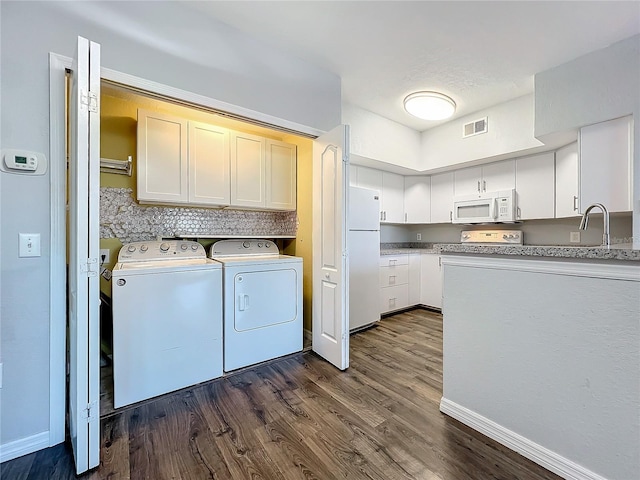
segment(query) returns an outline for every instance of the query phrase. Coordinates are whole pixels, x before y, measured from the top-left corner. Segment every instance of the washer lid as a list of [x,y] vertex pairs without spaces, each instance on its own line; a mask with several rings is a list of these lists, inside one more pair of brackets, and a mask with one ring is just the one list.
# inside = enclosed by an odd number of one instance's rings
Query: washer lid
[[179,259],[129,262],[120,262],[115,265],[112,272],[114,276],[133,275],[152,273],[167,273],[185,271],[210,270],[221,270],[222,264],[214,260],[205,258],[203,259]]

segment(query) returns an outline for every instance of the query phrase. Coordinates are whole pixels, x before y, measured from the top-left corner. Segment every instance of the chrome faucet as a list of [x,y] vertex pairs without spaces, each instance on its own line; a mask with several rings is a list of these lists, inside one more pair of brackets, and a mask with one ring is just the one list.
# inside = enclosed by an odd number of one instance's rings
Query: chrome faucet
[[580,224],[579,229],[586,231],[588,224],[589,214],[594,207],[597,207],[601,209],[603,214],[603,237],[602,246],[610,249],[610,238],[609,217],[609,213],[607,209],[603,204],[599,203],[594,203],[589,206],[585,211]]

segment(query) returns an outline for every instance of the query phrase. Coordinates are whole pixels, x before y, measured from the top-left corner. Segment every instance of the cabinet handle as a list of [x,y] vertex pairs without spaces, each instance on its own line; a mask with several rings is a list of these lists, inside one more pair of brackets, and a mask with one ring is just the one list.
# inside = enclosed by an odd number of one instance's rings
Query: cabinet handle
[[383,211],[381,211],[380,214],[380,219],[382,222],[383,218]]
[[482,191],[480,189],[480,182],[478,179],[477,186],[477,190],[478,192]]
[[384,211],[384,219],[386,222],[386,211]]
[[578,210],[577,203],[578,198],[577,196],[573,196],[573,210],[576,211]]
[[517,207],[517,218],[521,218],[521,208],[519,207]]
[[440,268],[442,265],[442,261],[441,257],[438,257],[438,264]]
[[483,180],[483,191],[486,192],[486,180]]
[[397,260],[398,259],[390,259],[389,261],[389,265],[392,266],[396,264]]
[[452,211],[450,211],[450,221],[452,221]]

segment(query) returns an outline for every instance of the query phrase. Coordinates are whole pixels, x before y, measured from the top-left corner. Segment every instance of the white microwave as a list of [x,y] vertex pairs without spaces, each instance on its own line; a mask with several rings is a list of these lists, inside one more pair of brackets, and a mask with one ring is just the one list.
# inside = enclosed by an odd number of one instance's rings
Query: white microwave
[[516,222],[516,191],[512,189],[507,191],[486,192],[479,195],[461,196],[454,197],[452,223],[457,224],[492,223],[503,223]]

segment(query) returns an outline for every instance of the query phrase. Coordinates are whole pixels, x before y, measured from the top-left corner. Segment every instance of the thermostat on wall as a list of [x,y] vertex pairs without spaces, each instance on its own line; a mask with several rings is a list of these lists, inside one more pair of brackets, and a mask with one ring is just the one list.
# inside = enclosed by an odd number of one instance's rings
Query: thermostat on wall
[[0,168],[3,172],[27,175],[42,175],[46,172],[46,156],[42,153],[12,149],[11,150],[7,149],[2,151],[3,160],[0,166]]

